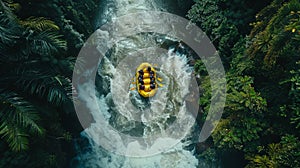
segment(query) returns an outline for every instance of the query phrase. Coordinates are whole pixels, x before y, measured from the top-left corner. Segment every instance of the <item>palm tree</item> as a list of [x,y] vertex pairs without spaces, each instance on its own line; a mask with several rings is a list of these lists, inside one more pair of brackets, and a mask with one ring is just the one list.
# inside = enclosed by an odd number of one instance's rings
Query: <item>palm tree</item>
[[45,130],[40,121],[43,112],[40,108],[38,104],[47,104],[57,107],[61,107],[62,103],[70,100],[71,87],[69,78],[72,72],[72,58],[67,57],[65,53],[66,49],[66,43],[58,33],[59,27],[53,22],[44,18],[37,18],[31,17],[24,20],[20,20],[13,14],[11,9],[5,3],[0,0],[0,92],[0,138],[5,139],[12,151],[20,151],[28,149],[30,143],[29,142],[31,136],[41,136],[45,134]]

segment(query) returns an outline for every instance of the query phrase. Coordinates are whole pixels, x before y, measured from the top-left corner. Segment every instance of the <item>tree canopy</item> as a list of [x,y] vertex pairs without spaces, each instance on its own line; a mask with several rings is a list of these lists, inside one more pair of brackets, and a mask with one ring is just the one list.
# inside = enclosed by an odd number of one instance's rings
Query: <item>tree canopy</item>
[[[216,129],[213,133],[211,139],[213,143],[207,151],[215,150],[214,157],[218,158],[217,154],[220,153],[223,157],[233,152],[244,156],[244,161],[236,166],[257,167],[299,167],[299,120],[299,70],[300,50],[299,27],[300,2],[297,0],[275,0],[269,3],[261,3],[257,2],[259,7],[266,6],[261,9],[256,7],[252,7],[244,12],[247,15],[252,15],[255,20],[245,16],[244,20],[236,20],[240,13],[230,9],[235,7],[237,1],[242,7],[238,9],[243,9],[248,4],[243,1],[219,0],[221,1],[198,0],[189,12],[188,17],[198,24],[210,36],[221,56],[228,58],[224,61],[228,61],[227,72],[227,91],[226,104],[222,118],[218,124]],[[203,77],[201,86],[204,91],[200,103],[204,110],[208,109],[210,97],[208,93],[210,90],[207,78]],[[227,4],[232,4],[232,7],[223,7]],[[198,156],[206,158],[204,153]],[[246,25],[245,30],[251,30],[248,32],[243,30]],[[226,23],[226,27],[221,25]],[[203,75],[203,72],[199,71]]]
[[[84,41],[93,30],[92,19],[88,13],[95,9],[94,1],[88,1],[91,9],[84,11],[87,13],[76,12],[73,8],[83,8],[77,4],[71,1],[47,1],[46,3],[39,1],[14,1],[8,0],[6,1],[0,1],[0,70],[0,135],[1,139],[0,144],[0,167],[64,167],[68,165],[68,157],[72,156],[71,152],[73,147],[71,140],[72,136],[77,134],[81,129],[76,118],[72,105],[71,95],[72,91],[71,82],[72,68],[78,52]],[[73,126],[65,124],[70,120],[73,120]],[[56,6],[62,2],[70,6]],[[71,23],[69,19],[74,20],[75,24]],[[86,25],[83,30],[81,25]],[[55,13],[59,15],[52,15]]]

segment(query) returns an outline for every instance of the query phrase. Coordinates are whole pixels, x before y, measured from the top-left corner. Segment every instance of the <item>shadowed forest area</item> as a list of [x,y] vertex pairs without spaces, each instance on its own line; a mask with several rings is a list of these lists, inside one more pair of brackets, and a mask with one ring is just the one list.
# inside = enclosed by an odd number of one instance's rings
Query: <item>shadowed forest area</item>
[[[263,1],[255,0],[251,1],[241,0],[195,0],[186,14],[186,18],[198,25],[209,37],[217,49],[222,60],[226,72],[227,88],[226,105],[221,119],[211,136],[206,142],[196,145],[195,156],[213,167],[300,167],[300,17],[300,0],[267,0]],[[87,38],[96,30],[95,21],[101,0],[74,1],[70,0],[0,0],[0,132],[0,167],[10,168],[27,167],[69,167],[70,161],[75,155],[73,139],[79,136],[82,129],[75,112],[72,100],[72,75],[76,57]],[[199,86],[201,94],[199,102],[201,115],[196,119],[200,126],[205,120],[210,104],[211,94],[210,79],[203,63],[199,59],[194,66],[196,73],[200,74]]]

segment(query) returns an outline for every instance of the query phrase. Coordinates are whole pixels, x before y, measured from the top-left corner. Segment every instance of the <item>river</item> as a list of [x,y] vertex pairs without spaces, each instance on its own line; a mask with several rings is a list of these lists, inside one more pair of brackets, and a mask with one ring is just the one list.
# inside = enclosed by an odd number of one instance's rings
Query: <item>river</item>
[[[209,167],[195,156],[195,143],[199,134],[195,120],[195,116],[190,113],[184,101],[189,92],[189,86],[193,84],[191,77],[193,70],[191,63],[193,57],[193,53],[178,42],[177,39],[160,34],[152,33],[140,33],[125,38],[119,41],[106,53],[97,69],[95,81],[88,82],[81,85],[78,90],[80,99],[84,99],[87,107],[91,112],[91,122],[80,135],[82,136],[74,141],[77,155],[71,162],[71,167],[104,168],[179,168]],[[183,16],[191,3],[183,0],[174,1],[152,0],[107,0],[101,2],[97,19],[95,20],[97,28],[124,15],[137,12],[158,11],[169,12]],[[143,61],[147,61],[152,63],[158,70],[158,74],[163,80],[157,94],[152,99],[144,99],[134,90],[129,89],[135,86],[131,83],[134,76],[134,71],[138,64]],[[168,129],[173,123],[183,123],[180,127],[176,127]],[[126,142],[123,141],[128,136],[137,138],[128,138]],[[94,94],[96,98],[91,98]],[[103,141],[107,141],[103,146]],[[176,49],[180,45],[180,49]],[[98,103],[90,103],[94,101]]]

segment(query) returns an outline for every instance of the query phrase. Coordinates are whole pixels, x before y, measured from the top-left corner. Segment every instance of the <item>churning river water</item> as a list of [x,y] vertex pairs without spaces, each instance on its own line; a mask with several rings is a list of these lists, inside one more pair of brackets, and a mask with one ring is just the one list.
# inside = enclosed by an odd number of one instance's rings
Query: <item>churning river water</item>
[[[90,112],[91,121],[82,133],[80,138],[75,140],[75,144],[77,155],[71,162],[71,167],[104,168],[183,168],[208,167],[196,158],[194,150],[198,132],[194,114],[189,111],[186,102],[189,98],[190,87],[199,88],[191,77],[193,73],[193,53],[176,39],[163,34],[153,33],[138,33],[119,40],[105,53],[96,70],[96,75],[95,79],[78,86],[79,99],[84,100],[86,106]],[[187,4],[185,0],[180,1],[146,0],[108,0],[101,3],[99,10],[99,16],[96,20],[96,24],[99,27],[124,15],[137,12],[157,11],[172,12],[181,15]],[[134,80],[136,67],[143,62],[150,62],[157,70],[157,74],[163,81],[158,81],[161,85],[153,98],[147,99],[140,96],[136,90],[130,89],[135,87]],[[98,35],[108,37],[108,32],[97,30]]]

